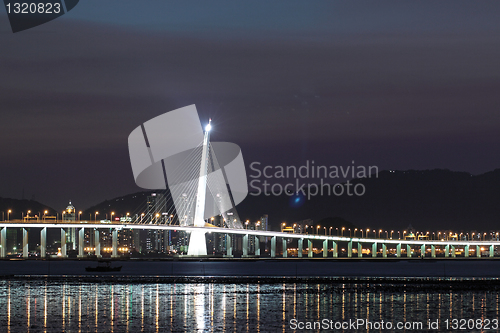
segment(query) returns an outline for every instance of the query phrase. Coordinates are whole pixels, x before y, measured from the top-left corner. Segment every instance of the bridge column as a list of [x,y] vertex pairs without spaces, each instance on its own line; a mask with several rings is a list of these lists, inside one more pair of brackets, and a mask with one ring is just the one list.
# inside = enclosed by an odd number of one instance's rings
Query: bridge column
[[362,257],[363,255],[362,250],[362,246],[361,242],[358,242],[357,251],[358,249],[358,257]]
[[372,246],[372,257],[377,257],[377,243],[373,243]]
[[303,239],[298,239],[298,257],[301,258],[302,258],[303,252],[302,254],[303,248]]
[[387,246],[384,242],[382,245],[382,255],[385,259],[387,256]]
[[448,243],[445,247],[445,257],[449,257],[449,249],[450,247]]
[[243,253],[243,257],[248,257],[248,239],[249,235],[247,234],[246,233],[243,237],[242,241]]
[[434,258],[436,257],[435,249],[435,245],[431,245],[431,257]]
[[255,236],[255,254],[256,256],[260,256],[260,241],[259,236]]
[[231,258],[233,257],[232,238],[230,234],[226,234],[226,253],[225,257],[229,257]]
[[286,238],[282,238],[282,246],[283,258],[287,258],[287,240]]
[[333,253],[333,257],[338,257],[338,245],[334,240],[333,243],[332,247]]
[[401,256],[401,243],[400,243],[398,244],[397,245],[396,251],[396,255],[399,259]]
[[490,245],[489,253],[489,257],[494,257],[494,245]]
[[28,233],[27,229],[23,228],[23,258],[28,258],[29,249],[28,248]]
[[323,256],[324,258],[328,256],[328,241],[326,238],[323,242]]
[[476,255],[477,257],[481,257],[481,249],[479,245],[476,245]]
[[80,228],[79,232],[78,233],[79,237],[78,246],[78,257],[82,258],[83,256],[84,258],[84,228]]
[[456,256],[455,246],[453,245],[452,244],[451,249],[452,253],[451,254],[454,259]]
[[100,236],[99,231],[98,229],[94,229],[94,238],[95,254],[97,258],[101,258],[102,257],[101,253],[100,240]]
[[0,256],[1,258],[5,258],[6,256],[7,244],[6,237],[7,227],[5,227],[1,229],[0,235],[1,245],[0,252]]
[[113,229],[112,234],[112,257],[114,258],[118,257],[117,245],[118,241],[118,231],[117,229]]
[[347,255],[350,259],[352,256],[352,241],[351,239],[348,243],[348,250]]
[[426,249],[425,244],[422,244],[421,246],[420,253],[422,258],[425,257],[425,256],[426,252],[425,254]]
[[407,245],[407,250],[406,248],[407,252],[407,257],[411,257],[412,255],[411,251],[411,247],[408,243]]
[[271,239],[271,257],[274,258],[276,257],[276,236],[273,236]]
[[309,238],[308,241],[308,257],[311,258],[313,257],[313,251],[312,249],[313,245],[311,240]]
[[64,228],[61,228],[61,256],[62,258],[66,258],[67,257],[66,248],[66,232]]
[[469,245],[466,245],[464,248],[464,257],[469,257]]
[[45,258],[46,256],[46,240],[47,228],[45,227],[43,228],[42,228],[40,236],[40,254],[41,258]]

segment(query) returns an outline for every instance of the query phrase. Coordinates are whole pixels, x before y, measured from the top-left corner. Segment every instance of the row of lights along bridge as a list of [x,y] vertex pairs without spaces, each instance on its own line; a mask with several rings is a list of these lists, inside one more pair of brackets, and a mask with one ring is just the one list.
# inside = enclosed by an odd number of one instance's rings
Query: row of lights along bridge
[[366,238],[404,239],[433,240],[479,240],[483,241],[490,240],[499,240],[499,232],[468,232],[438,231],[434,232],[428,231],[424,232],[418,231],[409,231],[405,230],[401,231],[377,229],[372,229],[336,227],[322,227],[319,225],[308,225],[302,226],[295,224],[288,226],[284,221],[281,226],[281,232],[310,234],[323,235],[357,238],[357,237]]
[[[437,232],[405,231],[400,231],[376,229],[350,228],[340,227],[342,228],[325,227],[310,225],[303,226],[295,224],[288,227],[284,221],[281,226],[281,232],[312,234],[320,235],[334,235],[344,237],[378,238],[395,239],[397,233],[397,239],[451,240],[487,240],[488,236],[490,240],[499,240],[499,232],[463,232],[459,233],[450,231]],[[60,215],[63,221],[66,215],[73,213],[65,210],[60,214],[57,211],[55,216],[48,215],[48,210],[43,211],[43,215],[38,211],[38,215],[30,210],[27,210],[26,215],[22,212],[22,221],[40,220],[45,221],[52,220],[58,223]],[[92,214],[95,223],[100,213],[97,210],[94,214],[90,213],[89,220],[92,221]],[[6,221],[10,221],[12,210],[8,209],[6,213],[7,217]],[[245,221],[245,229],[249,228],[253,229],[249,220]],[[79,211],[77,220],[81,222],[82,211]],[[116,212],[111,212],[109,216],[112,221]],[[255,222],[255,229],[259,229],[260,221]],[[139,222],[143,220],[145,213],[141,213]],[[2,218],[5,222],[5,212],[2,211]],[[127,221],[131,213],[126,213]],[[107,220],[109,214],[105,213],[105,219]],[[161,214],[155,214],[158,220]]]

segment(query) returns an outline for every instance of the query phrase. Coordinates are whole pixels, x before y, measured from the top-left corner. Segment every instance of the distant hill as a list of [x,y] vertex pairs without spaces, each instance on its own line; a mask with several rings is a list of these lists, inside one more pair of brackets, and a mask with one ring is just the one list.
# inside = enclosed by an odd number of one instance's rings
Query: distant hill
[[[403,230],[410,224],[418,230],[479,230],[484,231],[500,229],[500,169],[474,176],[468,173],[445,170],[433,170],[381,171],[377,178],[358,179],[351,182],[355,184],[362,183],[367,191],[363,196],[338,196],[331,195],[315,196],[310,199],[291,197],[284,194],[280,196],[250,195],[237,207],[241,219],[255,221],[265,214],[269,215],[270,224],[276,231],[282,222],[292,223],[301,220],[312,219],[316,225],[324,218],[335,216],[345,220],[344,224],[349,224],[355,228],[362,228]],[[103,218],[113,210],[116,216],[143,212],[146,208],[146,198],[152,191],[144,191],[106,201],[88,209],[84,215],[93,219],[95,211],[99,211],[99,218]],[[338,221],[324,220],[321,225],[336,226]]]
[[163,190],[152,190],[148,191],[138,192],[131,194],[104,201],[85,210],[82,215],[83,215],[82,219],[92,220],[96,217],[95,212],[99,212],[96,219],[106,219],[106,214],[109,220],[111,217],[111,212],[115,213],[114,217],[120,217],[124,216],[128,213],[131,215],[140,214],[146,211],[147,201],[147,196],[154,192],[166,192]]
[[[23,200],[8,198],[4,198],[0,197],[0,219],[7,219],[7,215],[9,215],[9,219],[21,219],[23,215],[25,216],[29,210],[31,211],[30,216],[39,215],[37,214],[43,215],[46,210],[48,211],[48,215],[55,215],[56,211],[52,208],[46,205],[36,201],[23,199]],[[6,213],[10,210],[13,211],[9,214]]]

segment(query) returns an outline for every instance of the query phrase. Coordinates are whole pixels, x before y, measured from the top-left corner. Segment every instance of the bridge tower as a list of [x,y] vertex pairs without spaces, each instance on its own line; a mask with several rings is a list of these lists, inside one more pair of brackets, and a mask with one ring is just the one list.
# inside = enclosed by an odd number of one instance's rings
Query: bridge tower
[[[194,222],[194,227],[205,227],[205,222],[204,217],[207,186],[207,181],[209,150],[209,136],[211,128],[211,119],[205,128],[200,169],[196,199]],[[189,239],[188,256],[194,256],[207,255],[206,244],[205,231],[200,230],[191,232],[190,241]]]

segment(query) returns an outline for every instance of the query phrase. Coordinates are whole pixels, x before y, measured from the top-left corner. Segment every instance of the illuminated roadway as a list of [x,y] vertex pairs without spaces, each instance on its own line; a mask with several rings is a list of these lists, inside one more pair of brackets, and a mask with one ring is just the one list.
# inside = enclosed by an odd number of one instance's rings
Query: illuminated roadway
[[[26,237],[23,249],[27,246],[27,228],[42,228],[42,241],[43,253],[45,253],[45,228],[75,228],[80,229],[80,240],[83,240],[83,229],[113,229],[113,243],[114,253],[116,257],[117,237],[117,231],[124,229],[136,229],[173,230],[189,232],[198,231],[209,233],[217,233],[226,234],[228,238],[232,235],[243,235],[243,255],[248,256],[248,240],[249,236],[271,237],[271,257],[276,257],[276,239],[280,237],[283,241],[283,246],[286,250],[286,239],[298,239],[299,258],[302,256],[303,244],[304,239],[308,241],[308,255],[312,258],[312,240],[323,241],[323,256],[328,257],[328,251],[333,252],[333,257],[338,257],[338,247],[337,242],[344,242],[348,243],[347,257],[352,257],[352,246],[354,242],[357,246],[357,256],[362,257],[363,244],[372,244],[372,256],[376,256],[378,251],[377,244],[382,245],[382,256],[387,257],[387,245],[396,246],[396,257],[402,257],[402,247],[406,245],[406,252],[411,253],[410,246],[419,245],[424,254],[429,246],[431,250],[428,256],[435,257],[435,247],[446,248],[445,256],[449,255],[451,246],[451,257],[455,257],[455,247],[464,247],[464,257],[469,257],[471,247],[475,247],[476,257],[480,256],[481,246],[485,252],[485,247],[489,247],[489,257],[494,257],[495,246],[500,246],[500,241],[492,240],[473,241],[463,240],[423,240],[401,239],[365,238],[323,235],[286,233],[274,231],[268,231],[244,229],[233,229],[213,227],[202,227],[169,225],[147,224],[107,223],[96,223],[78,222],[74,223],[34,222],[4,222],[0,224],[1,231],[2,257],[5,257],[6,228],[23,228]],[[226,249],[227,256],[232,257],[232,249],[230,245]],[[256,250],[256,255],[260,255],[259,242],[255,242]],[[79,248],[80,257],[83,255],[83,247]],[[283,256],[287,255],[285,251]]]

